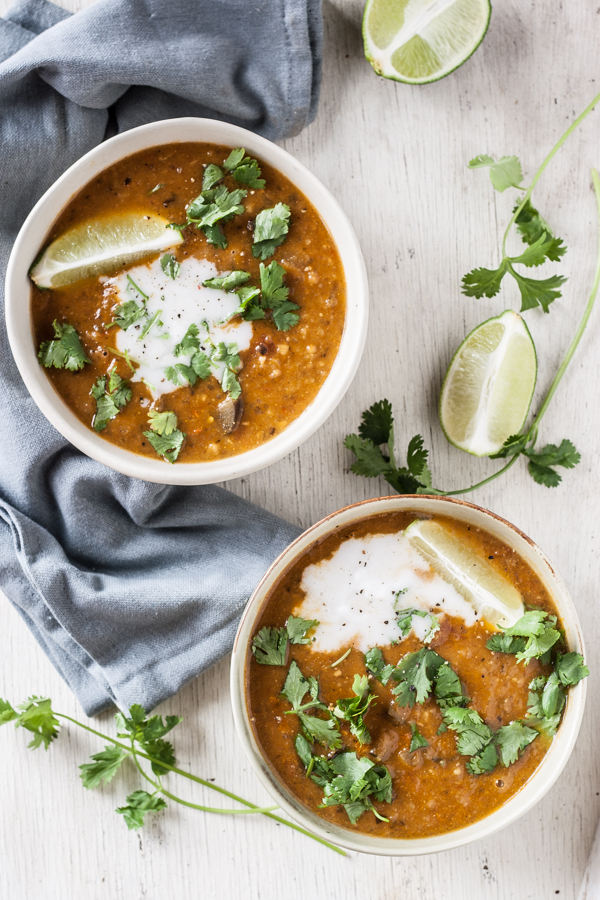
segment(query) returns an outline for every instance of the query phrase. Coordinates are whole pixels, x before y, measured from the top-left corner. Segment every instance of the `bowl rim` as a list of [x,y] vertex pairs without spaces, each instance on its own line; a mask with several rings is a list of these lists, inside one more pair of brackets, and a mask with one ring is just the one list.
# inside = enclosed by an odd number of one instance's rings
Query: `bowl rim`
[[285,787],[263,757],[251,726],[246,703],[245,676],[248,649],[256,621],[264,608],[266,595],[279,579],[310,545],[341,527],[368,517],[390,511],[423,507],[433,513],[445,514],[460,520],[474,522],[502,539],[523,556],[541,578],[558,608],[566,633],[569,648],[585,655],[581,626],[575,607],[563,581],[546,555],[534,541],[510,522],[487,509],[457,498],[426,495],[394,495],[366,500],[348,505],[321,519],[292,542],[270,566],[253,593],[243,613],[234,642],[230,671],[230,691],[235,727],[245,753],[253,770],[268,793],[293,820],[319,837],[350,850],[389,857],[422,855],[450,850],[489,836],[511,824],[531,809],[550,789],[561,773],[573,750],[583,717],[587,687],[586,678],[569,691],[560,727],[540,764],[528,781],[507,802],[484,818],[463,828],[442,835],[409,839],[377,838],[334,825],[304,807]]
[[[348,217],[332,194],[309,169],[282,147],[244,128],[214,119],[185,117],[149,123],[114,136],[88,152],[66,170],[36,203],[20,229],[11,251],[6,274],[6,320],[9,343],[19,371],[31,396],[43,414],[62,435],[86,455],[126,475],[155,483],[188,485],[217,483],[239,477],[269,466],[296,449],[324,424],[344,396],[356,373],[363,352],[368,322],[368,287],[366,269],[358,240]],[[346,315],[339,349],[329,374],[312,402],[287,428],[268,442],[236,456],[208,462],[170,464],[117,447],[83,424],[63,401],[39,363],[31,325],[30,283],[28,271],[34,258],[31,249],[43,246],[54,223],[67,204],[94,176],[114,163],[141,150],[167,143],[183,143],[195,140],[243,147],[286,175],[313,203],[332,237],[340,255],[346,280]],[[27,297],[27,318],[23,314],[23,296]]]

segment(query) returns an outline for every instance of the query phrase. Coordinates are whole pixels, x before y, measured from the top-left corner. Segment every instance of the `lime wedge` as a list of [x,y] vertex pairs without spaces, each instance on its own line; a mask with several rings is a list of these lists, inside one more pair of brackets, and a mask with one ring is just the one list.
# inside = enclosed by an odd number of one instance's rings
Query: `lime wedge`
[[477,456],[486,456],[498,452],[509,437],[518,434],[526,419],[536,383],[537,363],[535,347],[529,331],[522,318],[511,309],[497,317],[487,320],[472,331],[457,350],[445,376],[440,401],[440,413],[441,425],[448,440],[455,446]]
[[32,267],[29,274],[39,288],[55,288],[76,282],[81,279],[109,272],[151,254],[165,250],[181,243],[183,238],[179,230],[169,228],[169,221],[157,215],[134,213],[113,216],[89,221],[70,230],[49,245]]
[[479,46],[487,30],[491,14],[490,0],[368,0],[363,17],[363,35],[365,55],[378,75],[410,84],[423,84],[439,80],[463,64]]
[[443,524],[430,520],[416,520],[405,530],[405,535],[413,546],[439,576],[449,583],[471,604],[478,615],[489,623],[503,628],[512,627],[524,613],[523,600],[518,590],[506,579],[483,557],[453,535]]

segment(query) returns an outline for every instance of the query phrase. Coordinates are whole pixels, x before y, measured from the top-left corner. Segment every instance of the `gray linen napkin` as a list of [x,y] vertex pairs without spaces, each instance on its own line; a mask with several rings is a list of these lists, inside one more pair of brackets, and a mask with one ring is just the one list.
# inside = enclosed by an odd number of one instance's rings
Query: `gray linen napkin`
[[[229,651],[242,607],[265,569],[300,530],[218,487],[166,487],[133,480],[109,470],[77,451],[52,428],[29,397],[10,354],[3,315],[0,324],[0,585],[90,716],[113,703],[126,708],[136,701],[151,709]],[[45,0],[20,0],[0,22],[0,275],[2,282],[11,246],[22,222],[37,199],[68,166],[103,139],[112,104],[119,131],[156,119],[188,115],[210,116],[243,125],[273,139],[297,133],[316,113],[320,72],[321,33],[320,0],[103,0],[74,17]]]

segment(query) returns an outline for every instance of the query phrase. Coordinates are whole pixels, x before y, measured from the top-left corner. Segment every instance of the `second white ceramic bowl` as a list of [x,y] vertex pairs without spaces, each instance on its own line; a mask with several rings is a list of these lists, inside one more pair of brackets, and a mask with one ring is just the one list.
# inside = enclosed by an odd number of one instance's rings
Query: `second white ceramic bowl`
[[[310,437],[329,417],[346,392],[358,368],[366,336],[368,317],[368,291],[365,267],[358,241],[346,215],[331,194],[305,166],[277,145],[240,127],[210,119],[182,118],[162,121],[139,127],[110,139],[88,153],[64,173],[36,204],[20,230],[9,260],[6,279],[6,317],[9,342],[20,373],[32,397],[49,421],[72,443],[90,457],[124,474],[152,482],[184,485],[213,483],[238,477],[266,467],[291,452]],[[235,147],[244,146],[249,154],[258,156],[288,177],[313,203],[329,230],[339,251],[345,275],[347,292],[346,320],[339,350],[329,375],[314,401],[282,433],[260,447],[236,456],[211,462],[170,464],[130,452],[108,442],[83,424],[67,406],[55,390],[38,360],[31,322],[29,269],[56,220],[71,198],[102,170],[133,153],[162,144],[190,141],[209,142]]]
[[246,678],[249,646],[270,591],[286,571],[313,545],[338,529],[383,513],[411,510],[427,515],[445,515],[485,530],[512,548],[528,563],[544,584],[559,611],[569,649],[584,653],[580,624],[572,601],[564,584],[547,558],[537,545],[511,524],[483,508],[455,499],[418,496],[396,496],[362,502],[339,510],[307,530],[280,555],[264,576],[247,605],[236,636],[231,664],[231,698],[236,729],[251,765],[266,790],[290,817],[318,836],[351,850],[388,856],[408,856],[445,851],[488,836],[510,824],[533,807],[553,785],[567,762],[577,738],[585,705],[586,680],[569,690],[560,728],[542,762],[528,782],[502,806],[480,821],[461,829],[437,836],[407,840],[374,837],[332,824],[301,804],[279,779],[263,756],[250,723],[246,699]]

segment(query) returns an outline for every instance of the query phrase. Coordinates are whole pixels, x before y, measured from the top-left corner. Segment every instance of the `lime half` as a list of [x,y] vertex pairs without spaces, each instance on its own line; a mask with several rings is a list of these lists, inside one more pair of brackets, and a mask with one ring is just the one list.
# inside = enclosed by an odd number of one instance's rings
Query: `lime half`
[[535,347],[529,331],[523,319],[511,309],[498,317],[489,319],[471,332],[458,349],[445,376],[440,401],[440,420],[446,437],[456,447],[478,456],[486,456],[498,452],[509,437],[518,434],[527,417],[536,383],[537,363]]
[[411,84],[423,84],[439,80],[464,63],[478,47],[486,33],[491,15],[490,0],[367,0],[363,18],[363,35],[365,55],[378,75]]
[[169,220],[153,214],[136,213],[111,216],[89,221],[70,230],[54,241],[48,246],[30,270],[30,276],[39,288],[56,288],[73,283],[81,279],[109,272],[156,252],[160,252],[183,242],[181,231],[169,228]]
[[455,588],[473,607],[477,614],[491,624],[504,628],[513,626],[524,613],[523,600],[518,590],[483,557],[453,535],[448,528],[432,520],[416,520],[406,529],[405,536],[436,573]]

